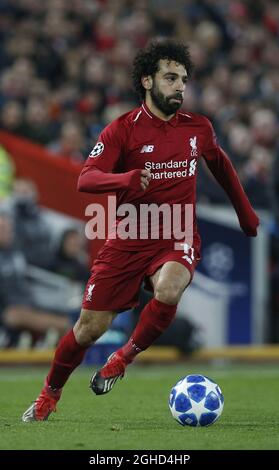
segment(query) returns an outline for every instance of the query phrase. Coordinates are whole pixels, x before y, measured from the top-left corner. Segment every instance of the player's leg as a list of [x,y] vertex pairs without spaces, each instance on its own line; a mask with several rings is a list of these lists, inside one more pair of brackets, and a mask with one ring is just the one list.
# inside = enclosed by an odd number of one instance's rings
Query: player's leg
[[[151,281],[154,291],[154,298],[146,305],[141,313],[138,323],[127,343],[110,357],[108,362],[94,375],[91,381],[92,390],[97,394],[103,394],[110,391],[118,378],[123,376],[127,365],[132,362],[136,355],[150,346],[166,329],[174,318],[177,306],[183,292],[191,280],[191,273],[184,265],[174,261],[166,262],[166,263],[151,276]],[[104,378],[110,379],[107,387],[104,386]]]
[[25,422],[46,420],[51,412],[55,411],[57,402],[60,398],[63,387],[71,374],[82,361],[87,350],[109,327],[115,315],[112,311],[93,311],[82,309],[80,317],[73,329],[68,332],[60,341],[56,349],[52,364],[44,386],[37,400],[27,409],[21,418]]
[[148,348],[168,327],[174,318],[176,312],[177,306],[182,294],[191,281],[191,273],[184,265],[174,261],[170,261],[165,263],[162,267],[158,269],[150,279],[153,286],[154,294],[154,298],[146,305],[141,313],[138,323],[126,345],[123,346],[119,352],[129,364],[138,353]]
[[68,378],[75,368],[81,363],[88,348],[107,331],[115,315],[114,313],[107,311],[102,312],[98,311],[93,311],[82,309],[80,317],[71,331],[62,338],[56,350],[52,366],[46,380],[48,386],[52,388],[53,390],[62,389]]

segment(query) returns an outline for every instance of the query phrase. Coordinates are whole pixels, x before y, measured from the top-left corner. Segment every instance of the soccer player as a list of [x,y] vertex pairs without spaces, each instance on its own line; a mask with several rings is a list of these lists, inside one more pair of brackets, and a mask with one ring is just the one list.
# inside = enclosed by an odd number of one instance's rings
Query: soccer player
[[[124,203],[132,204],[138,212],[143,204],[168,204],[172,207],[179,203],[183,209],[187,203],[195,206],[197,162],[202,156],[214,176],[227,193],[237,214],[241,228],[247,236],[256,236],[259,219],[253,210],[228,157],[218,145],[211,125],[206,117],[188,112],[180,112],[184,92],[192,70],[192,63],[187,46],[173,41],[165,40],[152,43],[144,50],[139,51],[134,61],[133,76],[135,88],[143,100],[142,105],[115,120],[103,130],[94,148],[86,161],[78,182],[79,191],[93,193],[116,192],[118,206]],[[155,295],[143,309],[138,322],[127,343],[113,354],[99,371],[95,372],[90,382],[91,389],[98,395],[108,393],[119,378],[123,377],[126,368],[140,352],[148,348],[172,322],[181,296],[191,281],[196,266],[199,259],[200,239],[194,212],[192,226],[193,234],[191,246],[184,242],[182,251],[175,249],[175,238],[165,239],[161,236],[157,239],[146,238],[126,239],[120,236],[109,238],[99,252],[92,268],[92,274],[86,287],[80,317],[73,329],[64,336],[57,347],[52,365],[40,395],[22,416],[23,422],[46,420],[55,409],[64,385],[73,371],[82,361],[86,351],[109,327],[115,315],[135,306],[142,281],[147,278]],[[121,216],[116,223],[121,224]]]

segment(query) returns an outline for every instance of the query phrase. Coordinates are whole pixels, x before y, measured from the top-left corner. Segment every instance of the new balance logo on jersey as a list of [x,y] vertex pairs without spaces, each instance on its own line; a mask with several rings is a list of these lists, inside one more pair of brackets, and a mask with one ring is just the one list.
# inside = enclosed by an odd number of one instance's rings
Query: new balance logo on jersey
[[144,145],[142,148],[140,153],[149,153],[153,152],[154,148],[154,145]]
[[89,284],[86,297],[86,301],[89,301],[89,303],[92,299],[93,290],[95,286],[95,284]]
[[197,156],[197,138],[196,136],[189,138],[189,142],[191,149],[191,156]]

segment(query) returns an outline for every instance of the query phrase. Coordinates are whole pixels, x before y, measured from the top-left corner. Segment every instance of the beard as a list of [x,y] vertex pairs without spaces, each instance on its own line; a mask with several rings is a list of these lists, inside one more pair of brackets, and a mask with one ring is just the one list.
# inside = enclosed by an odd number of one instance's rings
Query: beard
[[[166,96],[161,93],[157,88],[155,83],[150,91],[150,94],[153,102],[158,109],[164,114],[167,116],[174,114],[181,108],[183,102],[183,98],[181,94],[178,93],[170,96]],[[176,99],[182,100],[180,101],[170,101],[175,98]]]

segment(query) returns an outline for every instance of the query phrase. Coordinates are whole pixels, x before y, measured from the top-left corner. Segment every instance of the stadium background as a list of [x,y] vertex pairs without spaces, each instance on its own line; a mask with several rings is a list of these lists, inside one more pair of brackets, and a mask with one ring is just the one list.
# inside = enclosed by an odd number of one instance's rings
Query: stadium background
[[[260,215],[262,223],[258,240],[245,239],[238,229],[235,216],[225,195],[203,167],[199,167],[198,198],[201,229],[204,235],[205,259],[189,298],[180,307],[176,329],[143,356],[142,361],[165,362],[239,359],[254,360],[277,360],[279,356],[279,299],[278,294],[279,272],[279,169],[278,122],[279,88],[278,63],[279,3],[275,0],[260,1],[200,0],[137,0],[50,0],[44,3],[33,0],[0,0],[0,207],[0,253],[2,290],[0,286],[0,364],[49,363],[53,349],[61,333],[78,315],[81,296],[90,263],[103,241],[87,242],[84,237],[85,206],[94,200],[106,206],[106,197],[83,195],[76,192],[76,182],[82,165],[104,126],[121,114],[133,108],[139,102],[131,89],[130,74],[132,61],[136,50],[155,38],[173,37],[188,43],[196,67],[193,79],[187,86],[183,109],[204,114],[213,122],[220,143],[232,159],[251,202]],[[88,363],[102,362],[111,349],[125,340],[134,320],[133,315],[127,312],[87,358]],[[30,304],[34,313],[39,317],[35,332],[32,319],[20,314]],[[8,248],[13,264],[6,257],[10,223],[14,234],[13,244]],[[218,292],[232,290],[236,298],[226,296],[218,299]],[[11,263],[21,288],[9,275]],[[57,329],[53,316],[64,320]],[[67,247],[62,243],[69,236]]]

